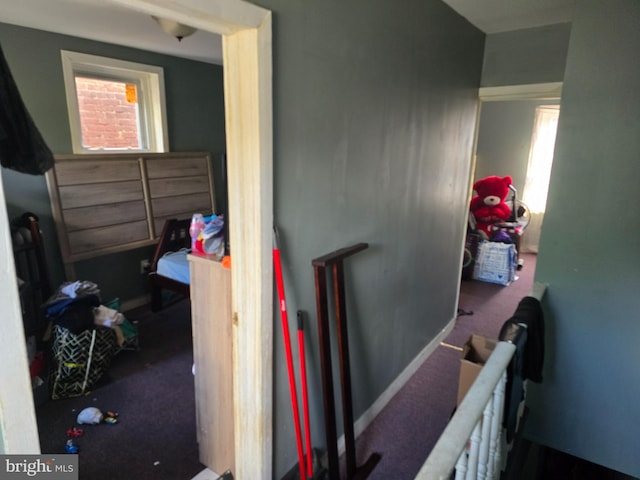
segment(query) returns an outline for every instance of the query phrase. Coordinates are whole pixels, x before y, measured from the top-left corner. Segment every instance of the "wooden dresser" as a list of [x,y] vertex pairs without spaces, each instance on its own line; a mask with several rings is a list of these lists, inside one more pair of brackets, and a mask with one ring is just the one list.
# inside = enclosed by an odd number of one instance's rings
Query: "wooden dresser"
[[190,266],[190,276],[195,373],[195,396],[200,462],[212,470],[220,474],[229,469],[235,472],[234,427],[233,370],[233,333],[231,299],[231,270],[223,268],[221,264],[212,257],[193,255],[188,255]]

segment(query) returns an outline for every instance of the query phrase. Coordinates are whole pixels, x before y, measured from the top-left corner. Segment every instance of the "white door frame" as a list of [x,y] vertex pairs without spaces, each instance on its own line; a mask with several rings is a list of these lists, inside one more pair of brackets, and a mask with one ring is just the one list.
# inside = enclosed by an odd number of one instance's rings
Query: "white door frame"
[[546,83],[515,85],[488,87],[483,87],[479,88],[478,99],[478,105],[475,126],[471,164],[469,183],[468,200],[471,200],[473,181],[475,174],[477,145],[481,116],[482,104],[486,102],[501,101],[530,100],[560,100],[561,97],[563,82],[550,82]]
[[560,100],[562,91],[562,82],[551,82],[546,83],[518,85],[489,87],[481,87],[479,90],[479,98],[480,102],[518,100]]
[[[241,0],[103,0],[147,14],[170,19],[210,32],[222,35],[223,49],[229,205],[231,249],[233,253],[232,290],[234,365],[234,417],[236,464],[233,472],[236,480],[272,478],[272,378],[273,344],[272,337],[273,296],[272,287],[273,272],[272,257],[273,196],[272,67],[271,12]],[[0,295],[8,311],[6,331],[0,342],[2,363],[1,426],[0,453],[40,453],[24,343],[15,341],[22,326],[17,288],[1,290]],[[7,286],[16,281],[10,237],[5,229],[0,238],[1,279],[6,279]],[[0,217],[0,224],[9,225],[5,212]],[[5,198],[0,187],[0,201]]]
[[241,0],[108,0],[147,14],[170,19],[213,33],[222,34],[225,108],[225,124],[227,147],[230,236],[232,259],[232,306],[234,327],[233,346],[234,423],[236,464],[233,472],[236,479],[272,478],[272,355],[273,278],[272,253],[273,204],[272,131],[272,69],[271,12]]
[[[480,87],[478,93],[478,105],[476,117],[472,153],[471,157],[468,181],[467,203],[468,205],[472,197],[476,165],[477,146],[482,107],[482,103],[496,101],[527,100],[559,100],[561,97],[563,82],[550,82],[546,83],[501,86],[489,87]],[[462,239],[460,262],[460,270],[461,272],[464,259],[465,235]],[[459,302],[459,289],[462,279],[458,280],[458,295],[456,301],[456,306]],[[465,215],[465,223],[468,218]]]
[[478,107],[476,117],[471,165],[468,182],[469,186],[468,193],[468,201],[470,201],[472,194],[472,189],[476,166],[476,157],[478,136],[481,117],[482,104],[486,102],[499,101],[524,100],[560,100],[562,91],[563,82],[550,82],[546,83],[486,87],[479,88],[478,97]]
[[3,331],[0,337],[0,405],[0,454],[40,454],[40,447],[30,377],[21,306],[17,287],[13,247],[2,180],[2,169],[0,169],[0,284],[0,301],[3,311]]

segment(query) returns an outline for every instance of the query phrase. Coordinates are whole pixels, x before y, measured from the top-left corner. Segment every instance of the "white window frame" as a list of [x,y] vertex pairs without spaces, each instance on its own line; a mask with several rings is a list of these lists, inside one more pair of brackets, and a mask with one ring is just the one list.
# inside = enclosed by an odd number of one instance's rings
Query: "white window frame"
[[[72,142],[73,153],[79,154],[104,153],[108,151],[112,153],[120,151],[129,153],[133,151],[148,152],[168,152],[169,148],[166,109],[164,78],[163,68],[155,66],[81,53],[62,50],[61,55]],[[146,146],[140,149],[87,149],[82,146],[82,133],[75,81],[75,77],[83,75],[99,77],[132,83],[139,86],[138,99],[140,106],[140,126],[146,135]]]

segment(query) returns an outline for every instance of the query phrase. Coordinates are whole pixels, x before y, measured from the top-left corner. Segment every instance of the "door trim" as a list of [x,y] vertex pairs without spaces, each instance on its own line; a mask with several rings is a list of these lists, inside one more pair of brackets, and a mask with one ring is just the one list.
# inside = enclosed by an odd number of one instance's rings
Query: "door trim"
[[481,87],[479,90],[479,100],[482,102],[495,101],[520,100],[552,100],[561,98],[563,82],[546,83],[504,86],[490,87]]
[[144,13],[173,20],[222,36],[229,205],[229,233],[233,267],[232,274],[233,349],[234,417],[236,464],[233,472],[236,479],[272,478],[273,354],[273,286],[272,239],[273,217],[273,179],[272,50],[272,24],[270,11],[241,0],[106,0]]

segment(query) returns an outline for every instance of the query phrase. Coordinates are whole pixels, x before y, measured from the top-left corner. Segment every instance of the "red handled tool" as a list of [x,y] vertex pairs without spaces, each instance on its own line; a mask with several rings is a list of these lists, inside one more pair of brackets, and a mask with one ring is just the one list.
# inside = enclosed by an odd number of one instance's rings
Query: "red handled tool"
[[305,466],[300,424],[295,377],[291,349],[291,345],[285,295],[280,254],[278,243],[278,233],[274,226],[273,243],[273,253],[276,282],[279,299],[283,333],[286,358],[289,378],[290,392],[292,406],[298,456],[301,479],[306,479],[305,472]]
[[312,450],[311,445],[309,416],[308,397],[306,370],[306,362],[304,342],[304,324],[302,311],[297,311],[298,335],[298,339],[300,363],[300,369],[302,393],[303,411],[304,428],[306,449],[307,463],[306,471],[309,479],[313,479]]

